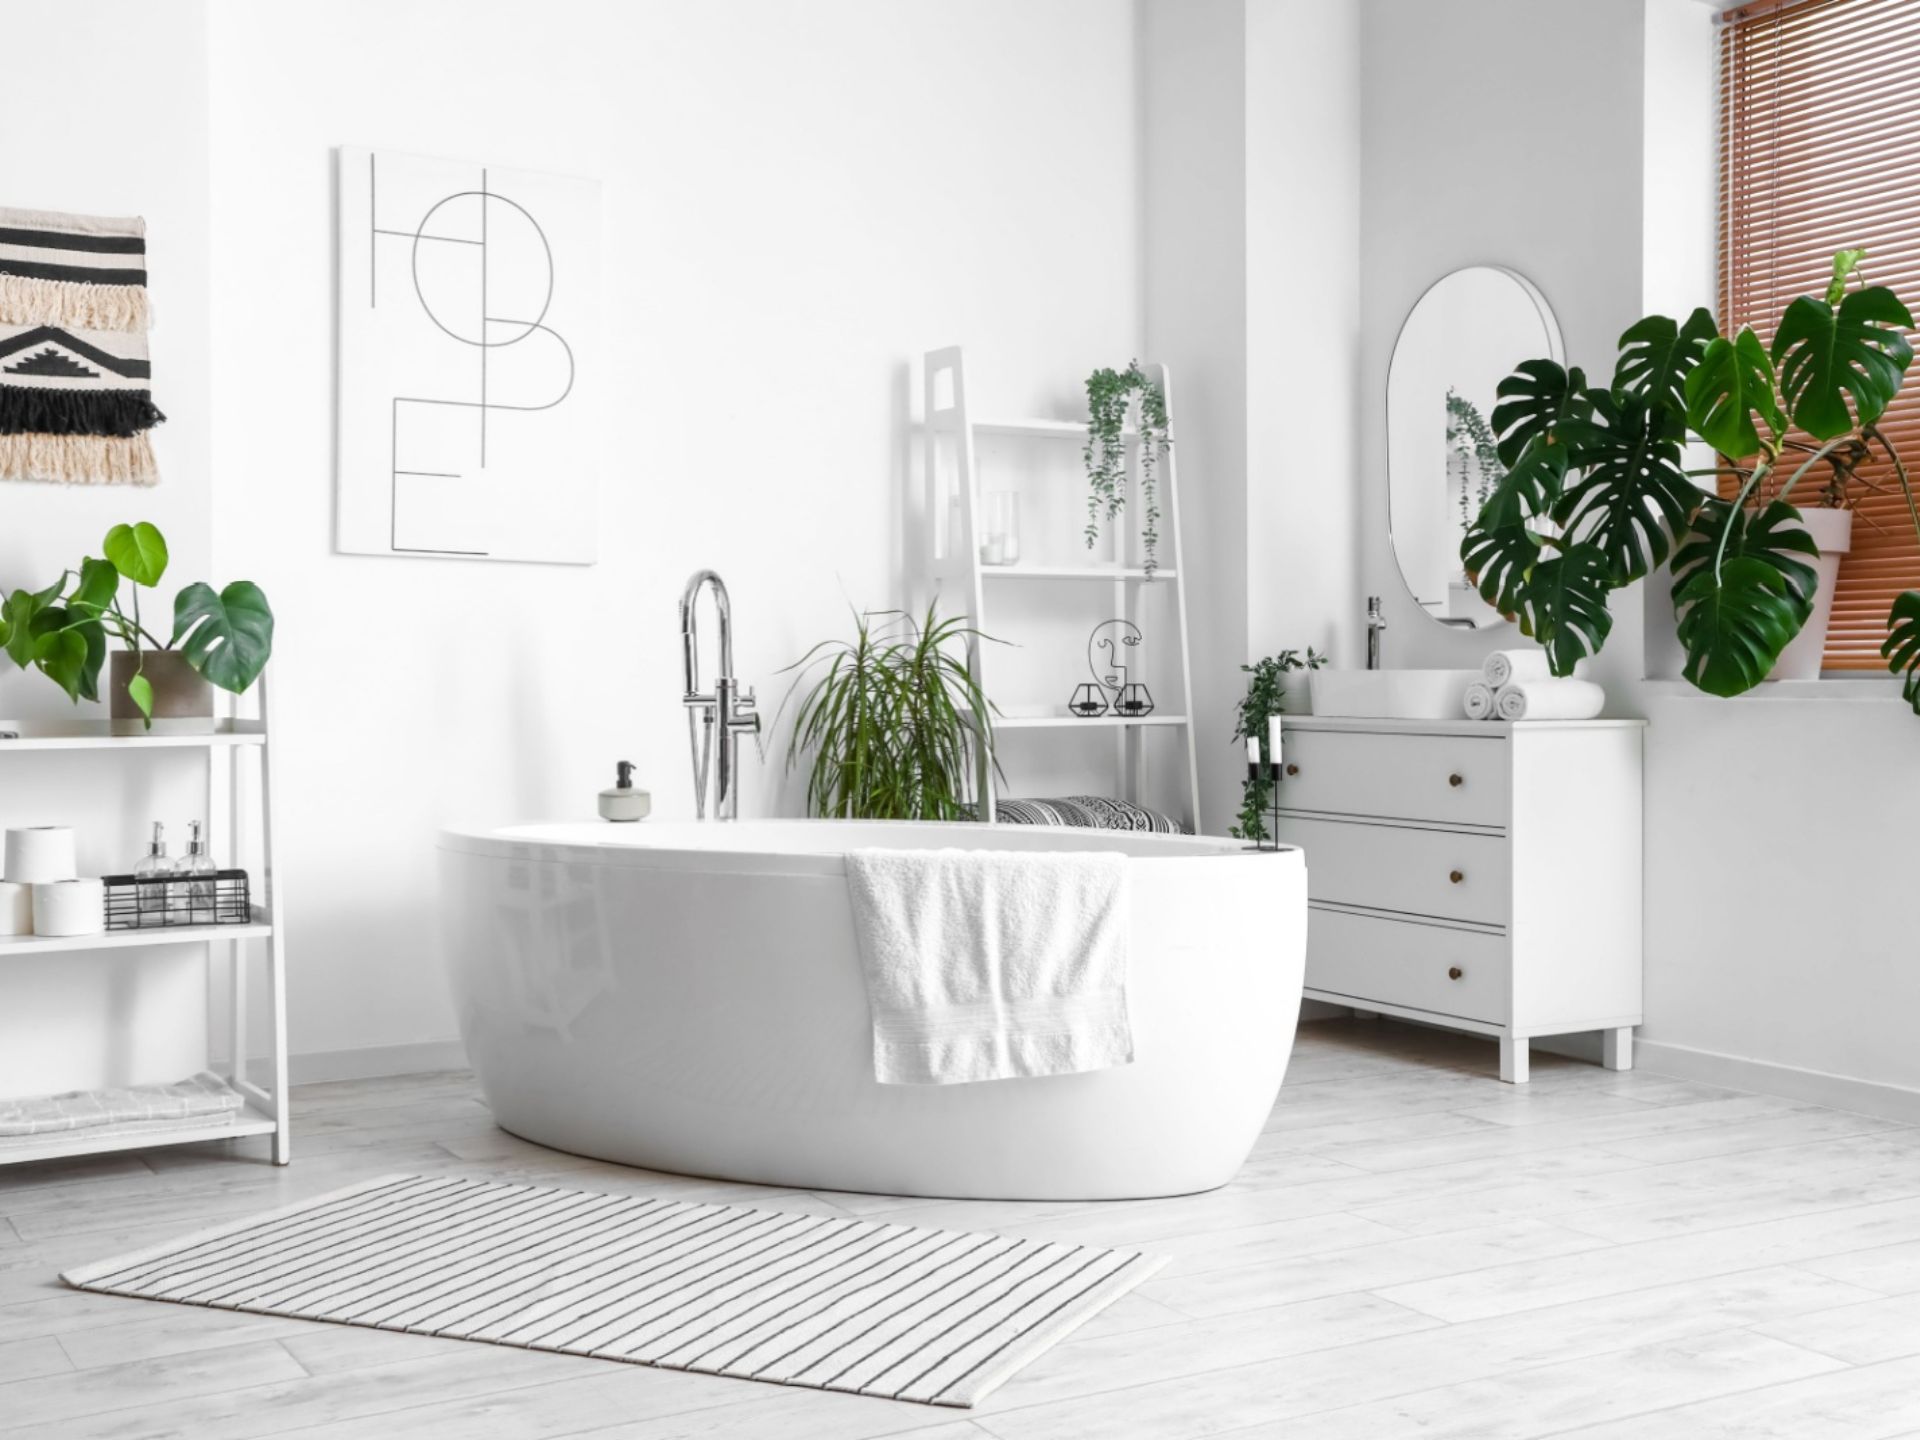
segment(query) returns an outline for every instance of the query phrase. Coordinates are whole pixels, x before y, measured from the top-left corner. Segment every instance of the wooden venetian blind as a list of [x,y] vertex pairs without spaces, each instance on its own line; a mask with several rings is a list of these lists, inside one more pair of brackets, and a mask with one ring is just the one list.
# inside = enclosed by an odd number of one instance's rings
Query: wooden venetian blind
[[[1865,282],[1889,286],[1913,308],[1920,305],[1920,101],[1913,88],[1920,71],[1920,0],[1792,0],[1744,6],[1728,13],[1721,49],[1722,122],[1719,320],[1727,334],[1750,323],[1766,342],[1791,299],[1824,291],[1836,249],[1865,247]],[[1879,670],[1888,608],[1896,593],[1920,586],[1920,544],[1889,469],[1883,463],[1861,474],[1887,489],[1859,496],[1850,555],[1842,562],[1826,656],[1827,669]],[[1880,424],[1912,472],[1920,477],[1920,373],[1915,373]],[[1816,472],[1809,472],[1791,497],[1798,504],[1812,499]]]

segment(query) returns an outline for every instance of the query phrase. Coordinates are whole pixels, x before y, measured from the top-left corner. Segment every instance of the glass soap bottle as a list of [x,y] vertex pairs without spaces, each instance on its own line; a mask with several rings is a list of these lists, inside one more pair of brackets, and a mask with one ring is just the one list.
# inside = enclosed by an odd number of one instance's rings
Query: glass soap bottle
[[170,888],[177,921],[193,924],[212,924],[215,920],[215,864],[206,851],[201,821],[189,821],[189,841],[187,855],[178,862],[175,873],[178,877]]
[[169,882],[176,869],[174,862],[167,855],[163,822],[153,824],[152,837],[147,854],[135,865],[136,903],[140,927],[165,924],[171,889]]

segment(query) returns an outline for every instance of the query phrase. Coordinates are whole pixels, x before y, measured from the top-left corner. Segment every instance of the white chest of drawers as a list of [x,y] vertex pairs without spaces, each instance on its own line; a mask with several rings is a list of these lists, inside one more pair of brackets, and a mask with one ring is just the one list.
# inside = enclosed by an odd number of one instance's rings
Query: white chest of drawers
[[1642,721],[1536,722],[1407,721],[1288,717],[1285,728],[1278,839],[1306,851],[1310,904],[1306,998],[1499,1037],[1501,1078],[1524,1083],[1531,1037],[1601,1031],[1605,1065],[1627,1070],[1642,1006]]

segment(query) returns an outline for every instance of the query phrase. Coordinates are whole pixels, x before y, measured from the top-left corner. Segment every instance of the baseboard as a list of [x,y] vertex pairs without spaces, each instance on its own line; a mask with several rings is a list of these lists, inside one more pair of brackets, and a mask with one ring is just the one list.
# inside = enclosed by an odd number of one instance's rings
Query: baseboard
[[1912,1124],[1920,1122],[1920,1090],[1770,1062],[1737,1057],[1654,1040],[1635,1037],[1634,1052],[1636,1069],[1702,1083],[1771,1095]]
[[463,1044],[458,1039],[345,1050],[299,1053],[289,1056],[289,1083],[298,1084],[377,1078],[468,1067]]

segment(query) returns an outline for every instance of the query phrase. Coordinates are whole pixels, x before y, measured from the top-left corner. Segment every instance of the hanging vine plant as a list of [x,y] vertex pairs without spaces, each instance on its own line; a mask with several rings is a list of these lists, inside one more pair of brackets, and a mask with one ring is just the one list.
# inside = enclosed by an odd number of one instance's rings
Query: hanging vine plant
[[1088,438],[1082,452],[1090,485],[1086,542],[1090,550],[1099,540],[1103,515],[1106,522],[1116,521],[1125,507],[1126,466],[1125,423],[1135,395],[1139,397],[1140,427],[1140,484],[1143,567],[1149,579],[1157,572],[1158,520],[1162,517],[1157,502],[1158,471],[1162,453],[1171,444],[1164,391],[1147,376],[1136,359],[1122,372],[1107,367],[1093,372],[1086,382],[1089,410]]

